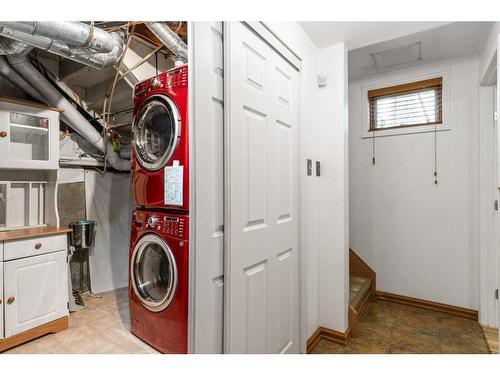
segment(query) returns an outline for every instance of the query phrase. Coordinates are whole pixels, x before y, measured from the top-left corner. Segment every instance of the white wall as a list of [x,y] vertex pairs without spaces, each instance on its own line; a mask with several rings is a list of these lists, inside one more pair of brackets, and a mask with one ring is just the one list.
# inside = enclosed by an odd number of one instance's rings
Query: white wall
[[494,107],[494,93],[495,87],[479,87],[479,147],[480,201],[480,215],[479,219],[480,235],[480,307],[479,320],[481,324],[496,327],[498,315],[496,309],[496,303],[493,292],[496,287],[495,228],[495,221],[498,214],[494,209],[493,203],[497,196],[495,167],[496,169],[495,156],[495,142],[496,134],[493,117]]
[[493,291],[497,288],[500,282],[498,278],[498,270],[500,266],[498,256],[500,233],[498,229],[500,221],[498,213],[492,210],[491,202],[499,198],[496,168],[495,139],[498,139],[498,133],[492,125],[494,121],[493,116],[497,103],[494,103],[498,69],[497,53],[500,30],[500,22],[495,22],[491,27],[479,58],[479,77],[481,85],[490,87],[479,87],[480,164],[480,293],[480,312],[479,319],[480,323],[488,326],[497,327],[499,323],[499,303],[495,299]]
[[[350,150],[350,245],[377,272],[377,286],[378,290],[474,309],[479,308],[479,199],[478,76],[479,66],[477,58],[459,61],[452,61],[396,72],[359,82],[353,82],[349,84]],[[434,133],[422,133],[377,138],[375,143],[376,153],[376,166],[371,165],[372,139],[361,139],[362,111],[366,110],[361,99],[361,87],[377,83],[382,84],[438,72],[449,69],[450,79],[450,130],[437,133],[438,151],[438,171],[439,183],[436,187],[433,181]]]
[[498,40],[498,36],[500,33],[500,22],[493,23],[483,46],[481,52],[479,59],[479,77],[482,84],[487,85],[491,84],[496,82],[496,57]]
[[222,22],[195,22],[190,24],[190,72],[192,79],[190,88],[191,134],[192,156],[191,160],[192,186],[194,192],[191,196],[192,203],[191,226],[191,244],[193,259],[191,273],[194,277],[194,307],[192,311],[194,330],[192,351],[196,353],[222,353],[223,349],[224,245],[224,182],[223,147],[224,141],[223,98],[223,31]]
[[85,182],[85,195],[87,219],[97,221],[96,246],[94,250],[94,254],[90,259],[90,263],[92,279],[92,287],[94,292],[101,292],[126,287],[128,283],[128,268],[130,225],[131,214],[132,210],[130,190],[130,174],[108,172],[102,175],[98,172],[79,168],[60,168],[58,172],[58,184],[67,183]]
[[94,254],[90,259],[93,292],[101,292],[128,286],[128,266],[131,211],[130,174],[108,172],[102,175],[97,171],[85,170],[85,186],[87,219],[97,221],[96,245],[94,249]]
[[[302,338],[308,338],[320,326],[343,332],[347,329],[348,321],[348,239],[349,235],[348,196],[348,140],[347,51],[343,43],[319,50],[296,22],[268,24],[275,33],[298,54],[302,60],[300,98],[301,96],[299,143],[300,208],[301,264],[301,328]],[[314,162],[320,160],[322,172],[321,177],[306,176],[306,161],[309,157]],[[328,86],[322,89],[318,88],[318,73],[328,74]]]
[[318,274],[319,325],[331,329],[341,332],[345,332],[348,326],[348,286],[349,282],[348,267],[349,234],[348,177],[348,93],[347,50],[345,44],[341,43],[319,51],[319,73],[327,76],[328,81],[327,86],[319,89],[318,94],[318,109],[317,156],[321,163],[321,175],[318,179],[317,192],[317,201],[318,207],[317,218]]

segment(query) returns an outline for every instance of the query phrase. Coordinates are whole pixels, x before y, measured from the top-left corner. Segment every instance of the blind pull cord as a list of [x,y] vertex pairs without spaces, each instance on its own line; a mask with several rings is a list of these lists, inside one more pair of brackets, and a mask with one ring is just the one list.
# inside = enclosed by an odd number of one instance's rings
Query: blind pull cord
[[438,184],[437,165],[437,123],[435,123],[434,126],[434,172],[433,174],[434,178],[434,182],[436,186]]
[[372,131],[372,165],[375,165],[376,161],[375,160],[375,134],[373,130]]

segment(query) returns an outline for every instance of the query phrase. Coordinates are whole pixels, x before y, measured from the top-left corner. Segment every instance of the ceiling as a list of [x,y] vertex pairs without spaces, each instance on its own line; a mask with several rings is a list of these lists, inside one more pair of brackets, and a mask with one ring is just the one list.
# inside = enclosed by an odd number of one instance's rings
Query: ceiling
[[[348,55],[349,75],[350,80],[358,79],[399,69],[478,54],[483,46],[492,22],[457,22],[415,33],[405,36],[351,50]],[[413,47],[420,44],[419,53]],[[416,55],[420,55],[421,60],[416,59]],[[380,64],[376,67],[375,61]],[[385,56],[380,59],[380,55]]]
[[319,48],[324,48],[342,42],[344,42],[349,50],[359,48],[368,45],[430,29],[447,24],[447,22],[298,22],[306,33]]

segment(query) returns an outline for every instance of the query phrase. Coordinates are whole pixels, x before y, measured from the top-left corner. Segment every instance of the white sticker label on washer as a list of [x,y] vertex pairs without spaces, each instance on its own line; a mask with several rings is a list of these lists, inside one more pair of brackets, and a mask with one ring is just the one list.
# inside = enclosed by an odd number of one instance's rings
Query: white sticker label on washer
[[183,167],[174,162],[174,166],[168,166],[164,168],[164,205],[174,205],[183,206]]

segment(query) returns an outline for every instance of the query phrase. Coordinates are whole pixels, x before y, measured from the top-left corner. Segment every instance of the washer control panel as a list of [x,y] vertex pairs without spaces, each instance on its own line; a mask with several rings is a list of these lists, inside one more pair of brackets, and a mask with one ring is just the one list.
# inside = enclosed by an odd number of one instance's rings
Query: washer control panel
[[145,223],[145,229],[162,233],[169,236],[188,241],[189,237],[188,224],[189,226],[189,218],[187,215],[183,215],[170,213],[161,213],[157,212],[151,213],[144,214],[135,214],[134,216],[136,220]]
[[185,219],[181,217],[164,216],[163,228],[163,232],[166,234],[182,238],[184,237],[184,233]]

